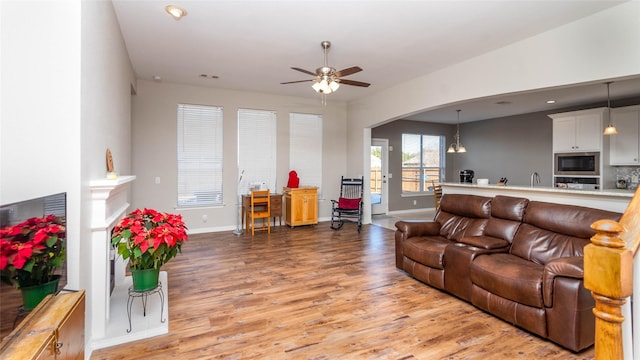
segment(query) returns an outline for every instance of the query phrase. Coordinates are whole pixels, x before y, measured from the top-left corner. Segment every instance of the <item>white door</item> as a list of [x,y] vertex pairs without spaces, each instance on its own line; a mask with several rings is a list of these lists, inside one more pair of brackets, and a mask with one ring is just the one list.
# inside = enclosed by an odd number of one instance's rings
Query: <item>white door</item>
[[386,214],[388,211],[388,184],[387,180],[388,174],[388,139],[372,139],[371,152],[370,182],[371,204],[371,214]]

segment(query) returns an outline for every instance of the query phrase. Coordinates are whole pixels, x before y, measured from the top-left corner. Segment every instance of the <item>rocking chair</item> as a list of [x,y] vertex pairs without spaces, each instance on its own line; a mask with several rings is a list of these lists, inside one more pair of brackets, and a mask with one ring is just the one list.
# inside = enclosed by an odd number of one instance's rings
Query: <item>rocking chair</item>
[[331,228],[335,230],[341,229],[345,221],[353,222],[357,224],[357,229],[360,233],[362,223],[363,203],[362,199],[363,195],[363,190],[364,178],[346,178],[342,175],[339,200],[332,200]]

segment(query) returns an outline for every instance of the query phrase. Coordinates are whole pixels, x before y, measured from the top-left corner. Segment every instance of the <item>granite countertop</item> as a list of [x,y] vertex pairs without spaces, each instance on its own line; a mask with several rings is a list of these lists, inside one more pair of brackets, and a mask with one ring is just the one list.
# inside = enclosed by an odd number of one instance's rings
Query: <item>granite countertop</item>
[[478,185],[474,183],[461,183],[445,182],[447,183],[441,183],[442,187],[446,186],[472,188],[493,188],[497,189],[522,191],[555,193],[567,193],[576,194],[593,195],[610,196],[632,198],[636,190],[622,189],[613,189],[591,190],[560,188],[548,186],[537,186],[533,187],[525,185],[511,185],[501,186],[493,184],[483,185]]

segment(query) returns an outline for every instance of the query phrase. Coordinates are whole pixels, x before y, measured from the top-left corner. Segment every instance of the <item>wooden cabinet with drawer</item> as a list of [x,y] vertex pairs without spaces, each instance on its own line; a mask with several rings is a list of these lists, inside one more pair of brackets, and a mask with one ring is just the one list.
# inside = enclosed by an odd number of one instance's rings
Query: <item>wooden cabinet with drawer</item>
[[312,225],[318,223],[318,187],[310,187],[290,188],[284,187],[285,217],[285,223],[292,227],[304,225]]

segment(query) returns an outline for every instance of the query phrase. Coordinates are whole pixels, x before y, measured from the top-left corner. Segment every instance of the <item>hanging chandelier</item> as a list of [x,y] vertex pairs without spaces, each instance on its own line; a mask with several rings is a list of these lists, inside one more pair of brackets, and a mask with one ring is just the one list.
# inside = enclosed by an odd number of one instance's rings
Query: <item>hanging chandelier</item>
[[611,117],[610,93],[610,84],[613,82],[606,82],[607,88],[607,97],[608,105],[607,103],[608,114],[609,124],[605,130],[604,131],[604,135],[614,135],[618,133],[616,128],[613,124],[613,121]]
[[452,143],[449,148],[448,147],[447,153],[464,153],[466,152],[466,148],[460,142],[459,127],[460,115],[460,111],[462,110],[456,110],[457,112],[457,124],[455,138],[455,143]]

